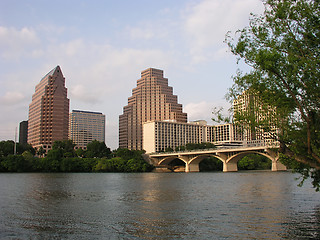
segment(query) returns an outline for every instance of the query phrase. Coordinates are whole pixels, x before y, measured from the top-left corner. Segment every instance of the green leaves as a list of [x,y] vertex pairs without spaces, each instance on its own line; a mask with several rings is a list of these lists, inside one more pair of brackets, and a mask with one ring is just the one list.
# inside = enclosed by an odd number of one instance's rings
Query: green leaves
[[[230,33],[226,36],[226,41],[234,55],[253,68],[250,73],[238,74],[234,77],[234,84],[229,94],[233,100],[245,90],[251,89],[259,98],[260,106],[268,106],[276,111],[271,112],[272,118],[279,131],[279,140],[283,143],[281,151],[305,165],[300,165],[301,173],[305,176],[315,177],[315,182],[317,182],[313,169],[320,170],[319,139],[318,130],[319,122],[313,120],[320,118],[320,0],[264,0],[265,8],[264,14],[260,16],[252,15],[249,26],[236,32],[236,38],[232,38]],[[252,121],[252,116],[246,112],[235,117],[255,127],[265,128],[263,121],[257,122]],[[258,113],[259,107],[252,111]]]

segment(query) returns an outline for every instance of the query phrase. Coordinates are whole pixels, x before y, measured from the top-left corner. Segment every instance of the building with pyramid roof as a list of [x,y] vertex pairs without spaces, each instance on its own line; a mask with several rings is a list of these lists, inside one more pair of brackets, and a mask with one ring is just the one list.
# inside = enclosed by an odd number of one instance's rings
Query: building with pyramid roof
[[59,140],[67,140],[68,138],[69,105],[69,100],[67,97],[67,89],[65,86],[65,79],[59,66],[58,66],[53,69],[41,79],[40,83],[36,85],[35,92],[32,96],[32,101],[29,106],[28,135],[28,143],[38,149],[42,146],[47,151],[50,149],[53,142]]
[[125,148],[139,150],[143,150],[143,123],[150,121],[170,121],[186,123],[187,121],[187,114],[182,112],[182,105],[178,103],[178,99],[176,95],[173,95],[173,88],[168,85],[168,79],[163,77],[163,71],[158,69],[149,68],[141,72],[141,78],[137,82],[137,87],[132,90],[132,96],[128,98],[128,105],[123,108],[123,114],[119,116],[119,148]]

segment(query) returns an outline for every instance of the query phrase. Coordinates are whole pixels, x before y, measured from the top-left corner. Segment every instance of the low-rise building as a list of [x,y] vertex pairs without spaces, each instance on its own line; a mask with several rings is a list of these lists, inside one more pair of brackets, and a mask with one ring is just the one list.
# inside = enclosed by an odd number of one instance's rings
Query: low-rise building
[[214,143],[219,145],[242,144],[241,132],[237,132],[237,127],[232,124],[225,124],[214,126],[207,125],[207,122],[204,120],[186,123],[180,123],[173,121],[150,121],[143,124],[143,146],[144,150],[148,153],[165,151],[165,150],[170,148],[174,150],[180,146],[184,146],[189,143],[193,143],[197,144],[207,142]]

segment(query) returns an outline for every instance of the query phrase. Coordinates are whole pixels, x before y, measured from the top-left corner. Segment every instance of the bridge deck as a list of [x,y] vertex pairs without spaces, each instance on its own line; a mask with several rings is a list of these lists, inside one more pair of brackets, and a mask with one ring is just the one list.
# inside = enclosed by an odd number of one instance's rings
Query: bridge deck
[[253,146],[249,145],[247,146],[242,146],[224,147],[208,149],[201,149],[185,151],[170,152],[154,153],[149,153],[150,157],[159,157],[170,156],[189,155],[208,154],[226,153],[233,152],[258,151],[273,148],[278,148],[278,146],[259,145],[255,145]]

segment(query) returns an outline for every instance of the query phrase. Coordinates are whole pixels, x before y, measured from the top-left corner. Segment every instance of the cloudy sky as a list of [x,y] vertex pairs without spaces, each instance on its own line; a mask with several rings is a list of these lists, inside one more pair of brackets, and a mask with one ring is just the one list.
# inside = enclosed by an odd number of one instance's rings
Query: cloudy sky
[[204,119],[212,125],[212,108],[222,106],[226,108],[230,106],[224,98],[228,88],[232,86],[232,77],[238,68],[235,57],[230,53],[224,41],[225,35],[229,30],[234,31],[248,25],[250,13],[263,13],[263,6],[260,0],[163,0],[159,1],[141,0],[30,0],[26,1],[14,0],[0,0],[0,140],[14,139],[16,128],[21,120],[28,120],[28,109],[35,86],[45,74],[59,64],[66,80],[70,102],[70,111],[74,109],[103,112],[106,116],[106,145],[113,149],[118,148],[118,119],[142,71],[150,67],[162,69],[169,82],[188,116],[189,121]]

